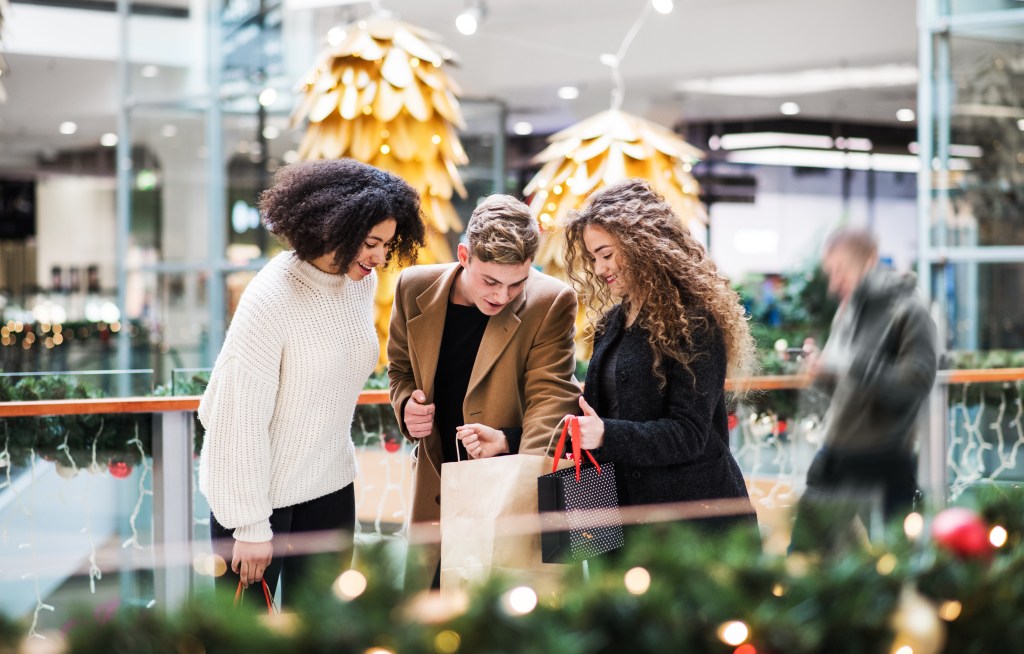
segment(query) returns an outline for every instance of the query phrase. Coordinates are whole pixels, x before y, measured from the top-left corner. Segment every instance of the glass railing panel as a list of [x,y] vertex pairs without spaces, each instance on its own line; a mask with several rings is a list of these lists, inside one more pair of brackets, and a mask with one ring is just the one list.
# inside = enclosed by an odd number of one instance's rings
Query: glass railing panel
[[37,630],[61,629],[72,619],[71,608],[83,604],[97,607],[125,605],[149,606],[155,601],[153,532],[154,480],[152,414],[108,414],[0,418],[0,587],[0,613],[10,616],[38,616]]

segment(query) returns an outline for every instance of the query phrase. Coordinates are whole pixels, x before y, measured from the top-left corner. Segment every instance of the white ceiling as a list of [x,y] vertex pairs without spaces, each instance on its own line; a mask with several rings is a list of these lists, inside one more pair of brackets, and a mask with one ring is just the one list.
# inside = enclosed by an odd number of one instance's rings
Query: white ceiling
[[[683,121],[776,117],[781,101],[798,101],[803,117],[893,123],[897,109],[914,105],[916,90],[912,84],[886,88],[850,89],[803,95],[739,97],[680,92],[677,85],[687,80],[837,68],[917,64],[916,3],[908,0],[679,0],[669,16],[651,12],[621,65],[626,84],[625,108],[668,125]],[[383,7],[404,19],[435,32],[460,56],[456,76],[468,96],[495,98],[508,104],[510,121],[526,119],[542,131],[552,131],[608,107],[611,88],[610,70],[599,62],[600,53],[615,51],[648,0],[489,0],[478,34],[468,38],[454,30],[454,17],[466,6],[463,0],[382,0]],[[110,60],[22,53],[13,47],[7,55],[10,71],[3,77],[9,101],[0,107],[0,165],[9,169],[43,149],[96,143],[101,133],[116,130],[116,64]],[[311,42],[321,41],[327,28],[351,15],[365,15],[369,5],[357,3],[353,6],[287,11],[284,20]],[[136,66],[131,70],[136,92],[146,83],[153,95],[189,84],[188,70],[162,67],[159,78],[143,81]],[[81,128],[73,138],[57,134],[57,126],[64,120],[75,120]],[[579,86],[579,99],[559,100],[555,91],[562,85]],[[32,41],[35,34],[8,34],[8,43]],[[8,31],[18,30],[18,10],[28,6],[15,4]]]

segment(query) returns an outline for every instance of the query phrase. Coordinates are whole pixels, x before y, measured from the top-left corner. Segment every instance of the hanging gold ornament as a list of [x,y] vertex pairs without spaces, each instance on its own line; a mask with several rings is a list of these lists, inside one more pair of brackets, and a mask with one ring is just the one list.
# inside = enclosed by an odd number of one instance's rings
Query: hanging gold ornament
[[[563,257],[564,237],[563,221],[569,211],[580,208],[591,193],[603,187],[625,179],[635,177],[647,179],[666,199],[687,227],[692,221],[707,222],[706,213],[699,199],[699,187],[691,172],[693,164],[703,157],[703,153],[666,128],[616,109],[609,109],[550,136],[550,146],[534,157],[533,162],[544,164],[523,191],[531,197],[530,208],[544,233],[535,261],[547,274],[567,279]],[[581,306],[577,321],[577,357],[589,359],[590,347],[585,317],[585,308]]]
[[[456,130],[465,128],[459,100],[462,91],[448,73],[448,64],[454,63],[454,54],[439,44],[439,36],[381,14],[341,27],[345,36],[326,48],[296,90],[302,95],[292,117],[292,126],[308,121],[307,131],[298,151],[302,159],[330,159],[350,157],[399,175],[420,193],[424,217],[428,226],[427,245],[420,253],[419,264],[451,261],[454,257],[445,235],[463,227],[451,201],[453,193],[468,195],[456,167],[469,163]],[[381,364],[385,362],[387,332],[397,274],[381,271],[377,299],[377,331],[381,341]]]
[[564,232],[560,224],[569,211],[581,207],[590,194],[603,187],[627,178],[646,178],[666,199],[683,222],[688,225],[693,221],[706,223],[707,217],[699,198],[699,187],[691,172],[693,164],[703,157],[703,153],[667,128],[615,109],[600,113],[550,136],[550,145],[532,160],[543,165],[523,191],[531,198],[530,207],[544,232],[544,238],[535,262],[550,274],[564,278],[565,272],[562,252]]

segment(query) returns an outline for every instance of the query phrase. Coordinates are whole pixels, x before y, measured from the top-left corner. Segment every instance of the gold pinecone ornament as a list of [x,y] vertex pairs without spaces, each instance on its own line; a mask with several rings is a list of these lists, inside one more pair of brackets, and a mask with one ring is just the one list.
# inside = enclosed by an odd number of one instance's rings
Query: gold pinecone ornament
[[[465,127],[458,97],[462,92],[447,71],[455,56],[439,43],[439,36],[384,15],[375,15],[343,27],[345,36],[326,48],[297,89],[303,95],[291,117],[293,126],[307,120],[307,130],[298,152],[302,159],[333,159],[350,157],[399,175],[421,194],[423,213],[428,226],[427,245],[420,253],[419,263],[434,263],[454,260],[446,235],[463,227],[451,201],[454,192],[465,198],[467,193],[456,167],[469,163],[456,131]],[[396,279],[395,273],[381,272],[377,299],[377,329],[381,340],[382,364]]]
[[703,153],[673,132],[659,125],[616,109],[609,109],[550,136],[550,145],[532,160],[543,165],[523,191],[531,198],[530,207],[545,234],[535,262],[550,274],[565,278],[565,268],[562,254],[564,231],[561,225],[568,211],[581,207],[592,192],[623,179],[636,177],[647,179],[666,199],[687,227],[695,220],[706,224],[707,216],[699,197],[699,187],[691,172],[693,164],[703,157]]

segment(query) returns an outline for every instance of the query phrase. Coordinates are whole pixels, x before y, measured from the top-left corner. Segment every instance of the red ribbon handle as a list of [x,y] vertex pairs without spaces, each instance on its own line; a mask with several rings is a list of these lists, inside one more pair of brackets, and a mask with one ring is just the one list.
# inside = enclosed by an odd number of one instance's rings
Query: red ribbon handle
[[553,473],[557,471],[558,462],[562,457],[565,450],[565,442],[567,434],[571,434],[571,442],[575,471],[576,480],[580,481],[580,474],[582,458],[581,455],[581,450],[593,464],[600,475],[601,471],[601,467],[589,450],[582,450],[581,445],[581,436],[578,416],[567,416],[564,421],[562,432],[556,445],[555,456],[552,469]]
[[[273,600],[269,587],[265,578],[261,579],[261,583],[269,614],[274,613]],[[240,580],[235,594],[234,603],[237,607],[245,588]]]

